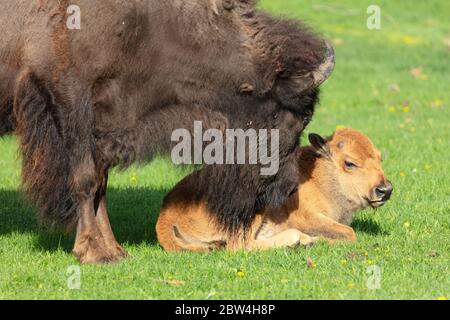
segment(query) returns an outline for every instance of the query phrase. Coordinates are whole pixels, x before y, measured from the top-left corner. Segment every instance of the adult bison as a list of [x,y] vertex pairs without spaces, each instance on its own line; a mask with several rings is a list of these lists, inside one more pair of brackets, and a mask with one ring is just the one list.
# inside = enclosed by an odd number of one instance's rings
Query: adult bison
[[[171,149],[170,137],[175,128],[191,128],[195,120],[203,121],[205,128],[255,128],[280,129],[279,153],[281,169],[273,176],[259,175],[259,165],[209,166],[199,181],[206,190],[208,203],[231,233],[246,229],[256,212],[267,206],[278,206],[286,200],[298,183],[295,155],[299,136],[311,118],[318,95],[318,87],[331,73],[334,63],[333,51],[326,43],[297,22],[276,19],[255,10],[255,0],[147,0],[141,1],[97,0],[0,0],[0,20],[3,26],[0,48],[0,133],[15,131],[19,139],[23,162],[23,185],[30,199],[38,208],[43,221],[78,228],[74,251],[82,263],[115,261],[127,255],[115,239],[109,223],[105,198],[109,168],[118,165],[125,167],[133,162],[150,160],[157,152]],[[79,6],[81,14],[81,30],[67,28],[69,5]]]

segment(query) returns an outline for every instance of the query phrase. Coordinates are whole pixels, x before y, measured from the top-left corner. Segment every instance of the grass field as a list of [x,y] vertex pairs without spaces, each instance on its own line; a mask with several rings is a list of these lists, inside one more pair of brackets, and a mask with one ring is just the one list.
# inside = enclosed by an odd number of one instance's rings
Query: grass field
[[[308,131],[329,134],[340,126],[353,127],[367,133],[384,153],[386,173],[396,188],[392,201],[377,211],[368,211],[360,214],[354,225],[360,240],[356,244],[318,245],[306,249],[282,250],[260,253],[236,253],[216,252],[209,254],[169,254],[162,251],[155,238],[155,225],[162,198],[190,169],[172,167],[168,160],[158,159],[148,166],[112,174],[109,195],[109,208],[115,233],[131,255],[129,259],[116,265],[100,266],[81,266],[81,289],[68,290],[68,266],[79,265],[71,253],[72,237],[42,232],[37,226],[33,210],[24,204],[19,191],[20,169],[14,138],[0,140],[0,298],[63,299],[280,299],[390,299],[407,298],[444,299],[450,297],[450,23],[448,17],[450,2],[445,0],[423,1],[376,1],[382,9],[382,29],[375,32],[366,28],[367,8],[373,1],[364,0],[326,1],[300,0],[264,0],[260,5],[274,13],[303,19],[334,42],[337,54],[337,67],[333,76],[323,87],[321,104]],[[377,265],[381,273],[381,290],[369,290],[367,267]],[[315,262],[312,268],[307,267],[308,256]]]

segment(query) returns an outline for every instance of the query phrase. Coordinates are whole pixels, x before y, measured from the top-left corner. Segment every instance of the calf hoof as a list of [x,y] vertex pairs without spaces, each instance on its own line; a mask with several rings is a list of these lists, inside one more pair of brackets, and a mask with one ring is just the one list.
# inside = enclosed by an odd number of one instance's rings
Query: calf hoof
[[318,237],[312,237],[308,235],[302,233],[300,241],[300,245],[304,247],[308,247],[312,246],[315,242],[319,241],[321,239]]
[[101,264],[114,263],[119,261],[125,258],[127,254],[120,246],[112,247],[108,247],[102,237],[97,237],[85,236],[78,240],[73,251],[75,255],[82,264]]
[[300,245],[301,243],[302,234],[299,230],[295,229],[289,229],[284,232],[284,235],[286,243],[285,243],[287,247],[296,247]]

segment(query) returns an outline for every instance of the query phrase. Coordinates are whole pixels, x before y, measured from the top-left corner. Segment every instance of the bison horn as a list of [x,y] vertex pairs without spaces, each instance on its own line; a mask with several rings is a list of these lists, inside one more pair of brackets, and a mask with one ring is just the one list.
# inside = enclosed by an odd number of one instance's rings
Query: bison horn
[[317,87],[321,85],[323,82],[327,80],[333,71],[335,66],[335,53],[333,48],[330,44],[330,43],[325,41],[325,58],[323,62],[317,69],[312,72],[313,82],[313,87]]
[[318,87],[325,81],[329,78],[334,69],[335,63],[335,55],[334,50],[331,45],[327,42],[325,42],[325,53],[323,62],[316,68],[314,70],[302,75],[292,76],[290,79],[291,81],[287,90],[288,92],[292,90],[290,94],[294,91],[296,96],[301,96],[306,92],[310,90]]

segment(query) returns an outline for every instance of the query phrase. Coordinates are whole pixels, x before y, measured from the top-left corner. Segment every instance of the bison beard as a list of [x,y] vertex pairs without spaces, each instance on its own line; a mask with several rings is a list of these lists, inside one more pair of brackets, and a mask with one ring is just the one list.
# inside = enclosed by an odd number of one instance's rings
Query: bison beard
[[13,111],[12,102],[6,102],[3,106],[4,110],[0,110],[0,137],[3,135],[10,133],[14,131],[14,126],[16,122],[13,115]]
[[0,80],[0,135],[15,130],[19,138],[23,160],[23,185],[32,202],[37,204],[43,222],[78,227],[74,253],[85,263],[115,261],[126,255],[115,239],[109,223],[105,200],[109,168],[150,160],[156,153],[170,151],[172,130],[179,128],[191,128],[195,121],[202,121],[204,128],[280,129],[280,169],[275,176],[261,177],[259,165],[209,166],[196,173],[198,184],[191,188],[206,196],[207,202],[222,224],[231,234],[247,228],[256,212],[267,206],[277,206],[283,203],[298,183],[295,155],[300,134],[311,119],[318,96],[317,88],[330,74],[334,65],[333,49],[297,22],[275,19],[254,9],[255,3],[249,0],[219,1],[185,0],[128,2],[80,0],[70,2],[81,7],[85,28],[72,32],[65,28],[67,1],[51,0],[37,6],[35,2],[26,2],[19,11],[13,2],[2,3],[1,19],[10,29],[0,47],[0,70],[15,70]]

